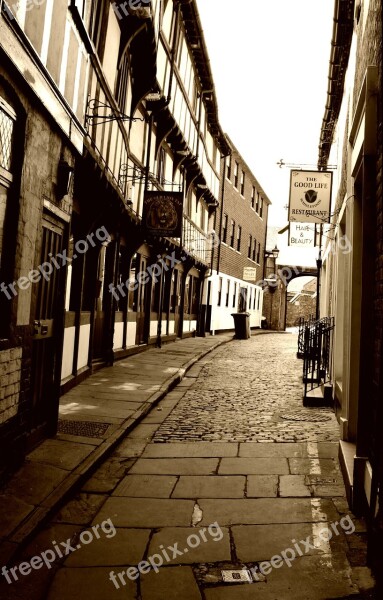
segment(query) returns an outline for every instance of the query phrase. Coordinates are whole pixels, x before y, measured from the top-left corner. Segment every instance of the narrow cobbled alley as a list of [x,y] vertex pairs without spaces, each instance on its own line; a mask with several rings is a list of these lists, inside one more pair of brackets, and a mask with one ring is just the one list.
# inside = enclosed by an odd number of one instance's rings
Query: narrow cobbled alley
[[[374,598],[370,573],[366,565],[366,531],[364,523],[349,512],[338,461],[339,428],[333,410],[302,407],[302,363],[296,358],[297,336],[291,333],[259,334],[248,340],[233,340],[215,349],[192,367],[178,386],[164,397],[68,501],[18,557],[17,570],[7,572],[9,581],[2,584],[0,598],[38,600],[105,600],[122,598],[133,600],[328,600],[335,598]],[[102,381],[101,371],[92,377]]]

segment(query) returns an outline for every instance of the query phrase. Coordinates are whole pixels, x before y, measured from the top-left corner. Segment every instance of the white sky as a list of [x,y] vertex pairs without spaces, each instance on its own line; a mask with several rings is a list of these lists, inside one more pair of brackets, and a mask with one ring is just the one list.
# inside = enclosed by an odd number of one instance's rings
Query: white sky
[[277,167],[276,162],[283,158],[285,163],[297,165],[310,164],[306,169],[316,169],[320,132],[326,101],[327,81],[333,20],[334,0],[197,0],[216,87],[221,125],[230,137],[273,203],[269,217],[269,224],[282,226],[287,224],[287,211],[283,207],[288,204],[290,169]]

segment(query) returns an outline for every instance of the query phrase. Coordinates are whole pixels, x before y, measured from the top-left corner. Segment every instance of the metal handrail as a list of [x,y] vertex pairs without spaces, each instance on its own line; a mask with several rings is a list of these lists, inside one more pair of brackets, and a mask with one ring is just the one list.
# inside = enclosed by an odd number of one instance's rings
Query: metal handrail
[[332,356],[333,332],[335,325],[334,317],[325,317],[316,321],[306,322],[304,329],[303,369],[304,397],[306,397],[308,391],[325,384],[332,380]]

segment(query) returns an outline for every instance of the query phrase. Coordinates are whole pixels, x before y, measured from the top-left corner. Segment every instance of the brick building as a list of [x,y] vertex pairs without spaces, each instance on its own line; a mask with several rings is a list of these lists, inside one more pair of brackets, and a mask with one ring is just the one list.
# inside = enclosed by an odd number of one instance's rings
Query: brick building
[[261,323],[263,299],[263,290],[262,285],[268,212],[268,208],[271,203],[262,187],[228,136],[227,140],[232,153],[222,161],[220,205],[219,209],[215,214],[213,227],[221,242],[213,255],[212,273],[209,279],[207,295],[207,329],[213,331],[233,329],[234,323],[232,313],[247,310],[250,314],[250,327],[260,327]]
[[292,327],[297,326],[300,318],[307,320],[315,315],[316,309],[317,283],[317,279],[313,279],[301,287],[303,288],[298,291],[287,291],[287,302],[286,323],[286,327]]
[[[83,132],[80,122],[84,118],[85,82],[82,78],[75,84],[78,70],[83,73],[88,65],[83,43],[74,33],[75,26],[70,11],[60,12],[55,20],[47,13],[46,22],[51,18],[49,31],[41,26],[45,16],[45,5],[29,11],[23,2],[14,3],[12,9],[4,2],[0,2],[0,282],[0,470],[17,462],[29,443],[48,433],[47,425],[55,411],[52,399],[58,392],[57,384],[62,353],[64,272],[57,270],[50,283],[36,267],[47,261],[50,250],[56,254],[66,248],[72,209],[72,190],[70,177],[74,164],[82,152]],[[64,58],[61,42],[64,30],[71,41]],[[38,322],[43,316],[46,322],[43,336]],[[61,322],[54,339],[52,325]],[[49,305],[42,302],[49,295]]]
[[[228,155],[229,148],[219,124],[214,84],[197,8],[196,1],[172,0],[128,3],[103,0],[48,0],[40,2],[0,0],[0,439],[0,476],[17,465],[31,446],[57,430],[59,396],[102,365],[153,344],[195,334],[211,257],[209,219],[218,205],[221,155]],[[160,198],[152,223],[181,221],[181,233],[174,237],[154,234],[142,217],[148,191]],[[179,199],[180,219],[162,202],[168,196]]]
[[335,315],[335,329],[333,367],[334,381],[334,401],[340,426],[340,455],[349,502],[353,511],[364,514],[368,518],[370,559],[373,564],[378,565],[377,573],[382,573],[383,515],[383,447],[381,434],[383,426],[383,217],[382,190],[382,3],[378,0],[335,0],[334,23],[329,70],[328,95],[320,137],[319,168],[325,170],[327,163],[338,164],[334,183],[335,201],[332,223],[327,232],[321,280],[321,316]]

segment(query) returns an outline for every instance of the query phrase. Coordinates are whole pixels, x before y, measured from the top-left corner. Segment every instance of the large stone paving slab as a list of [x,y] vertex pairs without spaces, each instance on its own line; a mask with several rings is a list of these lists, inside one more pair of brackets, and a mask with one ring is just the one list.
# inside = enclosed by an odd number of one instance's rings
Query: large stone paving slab
[[277,475],[249,475],[247,478],[247,498],[256,497],[276,497],[278,493],[278,487],[279,479]]
[[178,480],[176,476],[139,475],[129,475],[124,478],[114,491],[113,496],[139,497],[166,498],[170,498],[173,491]]
[[12,496],[4,495],[0,495],[0,537],[7,536],[36,508],[33,505],[18,499]]
[[303,443],[271,443],[249,442],[239,444],[239,457],[245,457],[264,458],[275,457],[294,458],[292,457],[302,458],[307,456],[307,446]]
[[300,474],[306,475],[310,474],[314,475],[333,476],[338,476],[341,474],[338,461],[331,459],[290,458],[289,462],[291,474],[297,475]]
[[202,526],[216,521],[221,526],[245,524],[301,523],[308,522],[333,521],[337,520],[338,514],[331,500],[300,498],[296,499],[284,498],[258,498],[256,499],[213,500],[207,499],[200,499],[199,504],[203,514]]
[[109,523],[104,526],[105,532],[101,527],[97,530],[100,537],[98,540],[94,534],[93,541],[88,545],[83,545],[68,557],[65,563],[65,567],[86,567],[128,565],[136,565],[143,559],[148,543],[150,534],[150,530],[140,529],[126,529],[110,527]]
[[167,459],[163,458],[153,459],[143,459],[139,459],[130,470],[130,474],[155,474],[194,475],[207,475],[216,473],[219,461],[218,459],[198,458],[171,458]]
[[181,476],[172,494],[172,498],[243,498],[245,494],[246,477],[242,476],[221,476]]
[[289,474],[289,466],[286,458],[223,458],[220,464],[218,474],[263,474],[267,475],[278,474]]
[[91,523],[95,515],[105,501],[106,496],[95,494],[80,493],[61,508],[54,518],[55,522],[83,525],[85,526]]
[[6,495],[13,495],[22,499],[24,503],[37,505],[52,492],[56,489],[59,484],[67,477],[68,473],[66,470],[49,465],[45,465],[33,462],[26,462],[17,472],[10,482],[6,487],[5,491]]
[[342,557],[324,556],[309,556],[296,559],[290,569],[286,564],[277,569],[271,569],[266,581],[249,584],[226,587],[222,585],[212,589],[205,589],[205,600],[326,600],[340,598],[348,598],[357,593],[356,587],[352,584],[347,561]]
[[90,445],[63,441],[55,440],[47,440],[27,456],[28,460],[34,462],[47,464],[67,470],[72,470],[80,464],[90,453],[94,451],[94,446]]
[[136,600],[136,583],[126,578],[127,582],[127,586],[121,586],[118,590],[109,578],[111,569],[107,568],[61,568],[54,578],[46,600],[73,600],[77,599],[96,600],[122,600]]
[[142,600],[202,600],[200,592],[194,577],[191,567],[168,567],[160,569],[158,573],[152,572],[142,577],[141,584],[141,588]]
[[83,530],[83,527],[79,525],[64,524],[56,523],[50,523],[50,524],[37,534],[37,535],[26,547],[23,551],[23,556],[28,557],[32,557],[40,554],[46,550],[52,547],[52,542],[54,541],[60,545],[60,542],[65,542],[69,539],[74,540],[79,533]]
[[199,457],[203,458],[216,457],[236,457],[238,453],[238,444],[233,443],[196,442],[192,443],[180,443],[164,444],[158,443],[148,445],[143,455],[143,458],[175,457]]
[[[154,534],[151,540],[148,555],[161,554],[161,546],[167,549],[167,553],[170,559],[166,564],[187,564],[229,561],[231,560],[231,553],[229,529],[210,525],[209,528],[200,527],[190,528],[165,528]],[[175,548],[174,552],[168,548]],[[182,551],[182,555],[177,553]]]
[[[300,552],[293,546],[297,542],[299,550],[303,554],[323,554],[323,544],[316,544],[320,546],[314,549],[301,542],[301,540],[305,541],[309,538],[311,545],[314,545],[314,531],[311,523],[295,523],[293,524],[275,524],[248,526],[238,526],[232,528],[233,539],[236,550],[237,557],[244,562],[264,561],[268,561],[275,555],[279,555],[287,549],[291,549],[298,557]],[[320,523],[320,528],[327,528],[327,524]]]
[[190,526],[195,503],[191,500],[134,498],[124,498],[114,497],[107,500],[101,510],[96,516],[93,522],[95,524],[110,518],[116,527],[141,528],[154,528],[170,526]]
[[279,478],[279,495],[282,497],[311,497],[311,492],[309,488],[305,483],[305,475],[281,475]]

